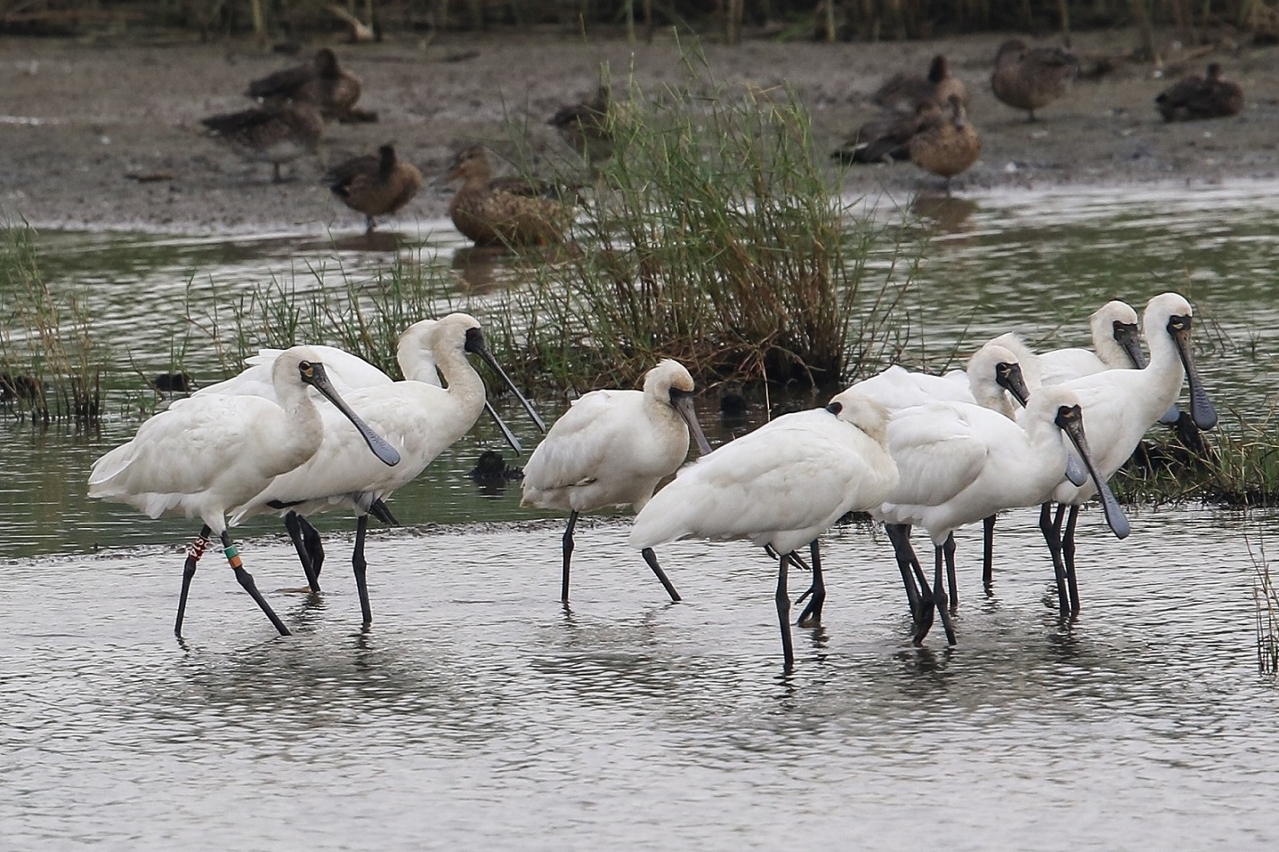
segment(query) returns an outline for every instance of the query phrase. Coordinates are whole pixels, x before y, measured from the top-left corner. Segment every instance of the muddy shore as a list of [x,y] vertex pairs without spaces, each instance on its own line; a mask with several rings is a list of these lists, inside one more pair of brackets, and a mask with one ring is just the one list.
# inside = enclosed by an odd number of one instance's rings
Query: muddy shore
[[[271,184],[269,166],[249,164],[200,133],[200,117],[249,106],[243,92],[249,80],[299,61],[241,42],[202,45],[177,37],[147,42],[82,43],[49,39],[0,39],[0,218],[39,226],[207,232],[359,230],[363,219],[337,204],[319,181],[326,164],[389,140],[430,179],[440,172],[457,145],[477,140],[510,151],[512,123],[525,125],[534,151],[563,156],[563,144],[545,121],[561,105],[591,95],[601,62],[609,63],[615,81],[632,69],[641,87],[650,92],[686,77],[679,46],[670,35],[639,45],[549,33],[521,37],[446,35],[425,44],[395,37],[380,45],[336,47],[342,62],[364,81],[360,106],[377,112],[378,123],[330,125],[318,157],[296,162],[288,183]],[[1211,182],[1229,178],[1271,179],[1279,175],[1279,47],[1243,48],[1225,38],[1214,50],[1190,55],[1169,47],[1163,66],[1121,61],[1104,75],[1078,81],[1069,97],[1043,110],[1036,123],[993,99],[987,78],[1002,34],[905,43],[822,43],[750,40],[738,47],[707,44],[703,50],[713,78],[727,84],[771,87],[789,83],[810,108],[819,145],[833,149],[874,110],[867,97],[893,70],[923,70],[934,53],[946,53],[954,74],[969,83],[971,118],[984,139],[981,159],[955,186],[957,193],[1072,183],[1119,186],[1147,182]],[[1201,70],[1213,59],[1244,87],[1248,103],[1240,116],[1207,122],[1165,125],[1152,100],[1172,79]],[[855,169],[842,182],[847,193],[933,191],[940,182],[904,163]],[[1073,47],[1085,57],[1121,57],[1137,41],[1131,32],[1078,33]],[[390,227],[445,218],[448,193],[427,187]]]

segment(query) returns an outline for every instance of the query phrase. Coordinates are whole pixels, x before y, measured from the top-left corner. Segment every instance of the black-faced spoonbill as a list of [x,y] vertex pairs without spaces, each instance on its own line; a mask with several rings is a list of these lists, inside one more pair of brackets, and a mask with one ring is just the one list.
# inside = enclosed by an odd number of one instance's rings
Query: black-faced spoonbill
[[418,476],[432,460],[468,432],[486,407],[485,384],[467,359],[468,352],[477,354],[504,380],[541,429],[545,427],[540,417],[489,353],[478,320],[464,313],[453,313],[428,326],[423,341],[448,388],[424,382],[408,380],[352,390],[346,395],[350,406],[391,442],[403,459],[393,470],[365,464],[367,454],[358,452],[356,437],[344,422],[325,416],[323,441],[310,460],[277,477],[243,505],[231,520],[232,525],[257,513],[273,512],[303,516],[337,507],[349,507],[358,517],[352,562],[365,626],[372,620],[366,582],[365,539],[369,514],[374,503],[383,499]]
[[[567,510],[571,513],[562,540],[562,601],[568,601],[574,527],[580,514],[608,506],[632,506],[637,513],[643,510],[660,481],[673,473],[687,458],[691,433],[702,456],[712,452],[693,410],[694,380],[685,367],[673,359],[666,359],[647,372],[642,390],[596,390],[575,400],[534,451],[524,469],[522,505]],[[680,601],[678,592],[660,567],[651,548],[645,547],[642,555],[674,601]]]
[[[1129,533],[1128,522],[1092,462],[1078,399],[1072,392],[1061,388],[1045,388],[1033,393],[1018,423],[976,404],[935,402],[896,411],[888,426],[888,449],[900,472],[899,483],[872,514],[888,527],[915,621],[915,643],[922,641],[932,623],[932,607],[937,606],[950,643],[956,642],[942,583],[944,548],[954,530],[1005,509],[1037,505],[1063,479],[1070,459],[1062,437],[1067,437],[1100,490],[1108,521],[1121,539]],[[935,575],[930,592],[909,541],[910,527],[918,525],[927,531],[935,547]],[[920,593],[913,592],[914,579],[920,579]]]
[[686,467],[639,512],[628,541],[632,547],[649,548],[682,538],[745,539],[779,554],[775,600],[786,670],[793,668],[794,654],[789,618],[788,569],[797,549],[809,545],[814,572],[821,570],[818,536],[849,511],[863,511],[879,505],[896,485],[899,473],[885,446],[889,413],[882,405],[854,391],[843,391],[824,408],[786,414],[723,446]]
[[[1146,431],[1166,413],[1178,397],[1184,381],[1190,387],[1190,413],[1197,427],[1204,430],[1214,428],[1218,417],[1194,367],[1191,338],[1193,308],[1183,296],[1169,292],[1151,298],[1143,313],[1142,325],[1150,353],[1149,364],[1141,370],[1107,370],[1060,384],[1076,393],[1083,408],[1098,471],[1107,479],[1130,457]],[[1040,526],[1053,558],[1061,614],[1076,614],[1080,607],[1075,568],[1075,527],[1080,507],[1093,496],[1093,485],[1063,481],[1041,508]],[[1060,504],[1055,519],[1051,518],[1051,500]],[[1064,529],[1062,523],[1068,505],[1069,512]]]
[[188,550],[174,631],[179,638],[190,584],[211,534],[216,534],[241,586],[251,595],[282,635],[290,633],[260,594],[227,533],[226,513],[238,510],[277,477],[305,462],[318,451],[326,434],[322,416],[305,389],[310,385],[329,399],[354,428],[361,441],[360,452],[384,468],[400,461],[398,452],[367,426],[332,387],[315,352],[305,347],[293,347],[277,358],[272,373],[276,401],[254,396],[198,396],[176,401],[170,408],[145,421],[132,440],[108,452],[95,463],[89,478],[89,496],[129,504],[154,518],[177,512],[204,520],[204,528]]

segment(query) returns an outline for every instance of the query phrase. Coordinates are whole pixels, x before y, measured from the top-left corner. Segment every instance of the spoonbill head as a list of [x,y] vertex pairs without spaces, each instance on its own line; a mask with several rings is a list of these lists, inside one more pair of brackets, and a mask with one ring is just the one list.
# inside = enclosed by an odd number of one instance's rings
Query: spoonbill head
[[851,388],[834,397],[825,408],[786,414],[721,447],[685,468],[639,512],[628,540],[632,547],[649,548],[682,538],[747,539],[757,546],[772,548],[780,555],[776,604],[787,669],[793,665],[786,575],[794,550],[809,544],[818,570],[817,537],[850,510],[867,510],[882,503],[898,482],[897,468],[886,449],[888,410],[876,401]]
[[[685,367],[675,360],[666,359],[647,372],[642,390],[596,390],[576,399],[566,413],[558,419],[531,456],[524,469],[522,505],[570,511],[562,545],[562,599],[567,602],[574,527],[580,514],[609,506],[631,506],[637,512],[645,507],[660,481],[673,473],[687,458],[691,434],[703,456],[711,451],[693,408],[694,380]],[[674,601],[681,599],[648,549],[644,555]]]
[[283,635],[289,632],[259,595],[226,531],[226,514],[244,504],[276,477],[307,461],[320,447],[324,434],[323,420],[306,390],[314,386],[352,423],[365,451],[384,465],[398,464],[400,454],[361,420],[332,386],[314,350],[297,346],[282,353],[271,370],[275,400],[254,396],[197,395],[178,402],[145,422],[132,440],[108,452],[95,463],[89,478],[89,496],[129,504],[152,517],[180,513],[203,520],[203,531],[189,550],[175,630],[179,636],[187,593],[198,560],[212,533],[218,535],[237,578]]

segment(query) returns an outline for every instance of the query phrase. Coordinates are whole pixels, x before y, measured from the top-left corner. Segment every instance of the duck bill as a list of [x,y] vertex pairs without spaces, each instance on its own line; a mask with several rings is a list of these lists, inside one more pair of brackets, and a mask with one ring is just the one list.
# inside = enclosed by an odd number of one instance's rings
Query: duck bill
[[481,336],[477,333],[473,335],[468,334],[466,348],[478,354],[493,371],[499,376],[525,409],[538,429],[544,434],[547,430],[545,423],[529,401],[524,396],[498,363],[486,347]]
[[1030,395],[1020,364],[1009,364],[1001,362],[997,367],[996,376],[996,383],[1007,391],[1024,407],[1026,406]]
[[1113,337],[1117,344],[1124,350],[1135,369],[1145,369],[1148,363],[1141,346],[1138,326],[1133,323],[1115,322],[1113,328]]
[[518,455],[522,453],[522,444],[503,420],[490,402],[486,399],[484,405],[486,410],[503,435],[505,439]]
[[313,370],[305,380],[314,387],[348,418],[360,434],[376,457],[388,466],[394,466],[400,462],[400,453],[384,439],[370,428],[349,406],[340,396],[329,381],[324,366],[317,362],[312,362]]
[[1202,430],[1208,430],[1216,425],[1218,418],[1215,408],[1204,390],[1194,365],[1192,347],[1190,336],[1192,321],[1191,316],[1171,317],[1168,326],[1168,331],[1176,344],[1186,375],[1190,390],[1190,412],[1195,425]]
[[695,441],[702,456],[708,455],[712,451],[696,416],[692,395],[675,391],[672,395],[672,404],[676,411],[686,423],[690,434]]
[[1079,405],[1073,406],[1062,406],[1059,410],[1056,422],[1071,442],[1096,486],[1106,520],[1116,537],[1120,539],[1126,538],[1130,532],[1130,524],[1104,478],[1100,476],[1090,454],[1082,422],[1082,413]]

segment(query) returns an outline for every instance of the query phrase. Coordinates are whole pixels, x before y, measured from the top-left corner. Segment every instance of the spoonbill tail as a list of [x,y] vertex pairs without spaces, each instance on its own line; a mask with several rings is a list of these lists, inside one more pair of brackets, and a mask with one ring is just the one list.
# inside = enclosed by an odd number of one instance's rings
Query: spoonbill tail
[[[849,511],[867,510],[882,503],[898,481],[897,468],[886,449],[887,408],[852,390],[836,395],[825,408],[786,414],[719,448],[686,467],[639,512],[628,541],[632,547],[645,548],[688,537],[715,539],[745,539],[779,553],[776,604],[786,670],[793,668],[794,654],[789,620],[788,569],[798,548],[809,545],[814,573],[820,571],[819,535]],[[813,597],[824,596],[824,588],[815,588]]]
[[[573,530],[580,514],[604,507],[631,505],[636,512],[643,510],[660,481],[674,472],[687,458],[691,433],[702,456],[712,452],[693,409],[694,381],[684,365],[667,358],[646,373],[642,390],[596,390],[574,400],[570,408],[554,423],[546,437],[534,451],[524,469],[522,505],[570,511],[562,542],[562,601],[568,601],[571,555],[574,548]],[[681,597],[660,566],[652,549],[647,547],[641,553],[674,602]]]
[[154,518],[179,512],[202,519],[205,525],[188,550],[174,631],[180,637],[190,582],[211,535],[217,535],[239,583],[258,604],[282,636],[290,633],[258,591],[227,531],[226,513],[239,510],[276,477],[304,463],[318,451],[326,433],[322,416],[305,389],[310,385],[326,396],[351,424],[361,440],[360,452],[384,467],[398,464],[400,454],[361,420],[332,386],[315,351],[306,347],[293,347],[278,357],[271,372],[275,401],[253,396],[195,396],[180,400],[144,423],[132,440],[108,452],[95,462],[88,481],[90,497],[126,503]]

